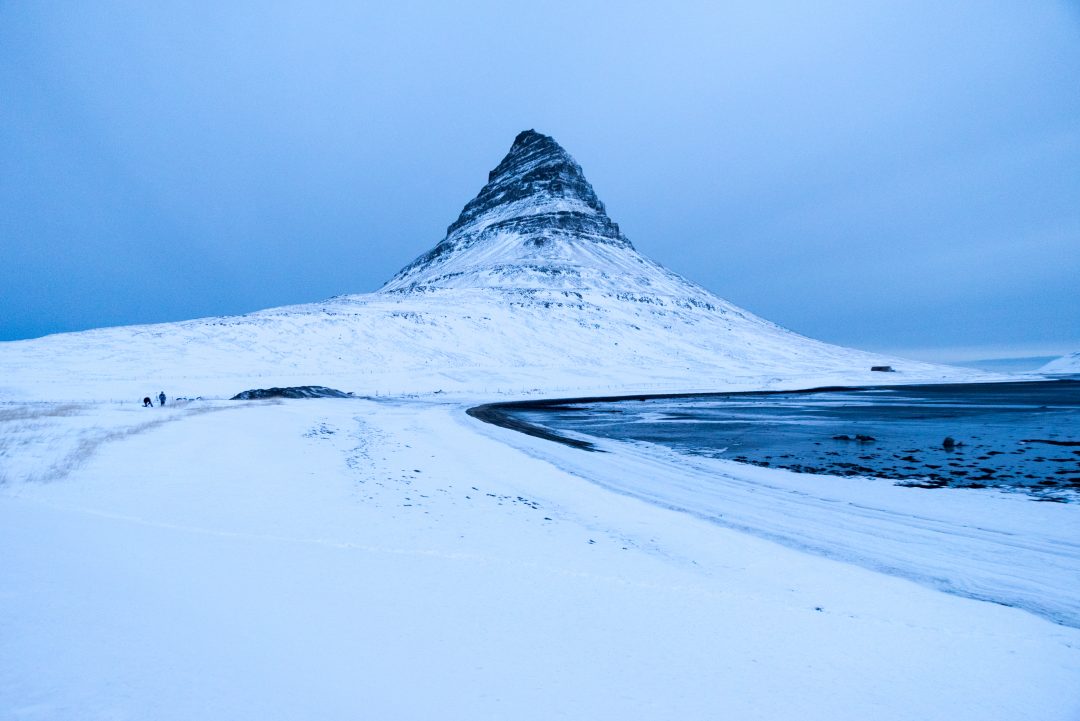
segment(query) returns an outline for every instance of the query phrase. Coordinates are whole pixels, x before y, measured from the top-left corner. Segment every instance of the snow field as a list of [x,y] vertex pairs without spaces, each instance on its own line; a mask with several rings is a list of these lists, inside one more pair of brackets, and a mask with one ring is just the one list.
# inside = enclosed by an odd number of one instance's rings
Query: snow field
[[[0,495],[0,719],[568,718],[577,719],[1070,719],[1079,712],[1080,632],[1014,609],[935,592],[912,582],[800,552],[589,484],[464,415],[462,404],[415,401],[311,400],[230,404],[101,443],[79,468],[53,482],[7,483]],[[100,424],[115,425],[114,409],[103,406]]]

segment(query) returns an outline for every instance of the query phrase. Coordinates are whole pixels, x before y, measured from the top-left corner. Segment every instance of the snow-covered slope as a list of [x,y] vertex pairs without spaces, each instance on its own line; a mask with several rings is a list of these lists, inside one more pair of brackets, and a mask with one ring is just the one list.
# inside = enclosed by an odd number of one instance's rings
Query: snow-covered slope
[[[887,358],[807,339],[746,312],[639,254],[607,214],[576,162],[552,138],[528,130],[517,137],[509,153],[435,248],[406,267],[375,294],[340,296],[320,303],[278,308],[242,316],[96,330],[0,344],[0,396],[19,398],[138,398],[163,386],[176,395],[219,396],[266,385],[328,385],[361,393],[500,392],[630,392],[810,384],[956,378],[973,372]],[[893,365],[900,374],[869,373],[871,365]]]
[[1076,351],[1056,359],[1039,368],[1039,372],[1053,374],[1080,374],[1080,351]]

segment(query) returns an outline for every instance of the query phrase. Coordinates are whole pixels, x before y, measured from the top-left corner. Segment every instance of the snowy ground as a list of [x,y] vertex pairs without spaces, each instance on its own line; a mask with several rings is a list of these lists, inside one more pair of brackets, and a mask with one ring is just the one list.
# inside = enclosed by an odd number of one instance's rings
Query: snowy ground
[[[681,489],[694,474],[732,472],[674,465],[647,448],[620,454],[589,454],[487,426],[465,415],[466,402],[399,399],[197,403],[159,410],[110,403],[0,405],[0,463],[0,718],[7,719],[700,719],[1077,719],[1080,713],[1080,629],[1022,610],[941,592],[921,583],[805,552],[709,520],[640,499],[662,479]],[[952,515],[1004,507],[989,494],[955,494],[954,506],[926,507],[941,522],[930,537],[874,486],[824,512],[820,493],[804,503],[779,472],[752,468],[756,487],[712,494],[743,527],[770,523],[797,537],[831,528],[820,543],[848,540],[871,556],[893,549],[900,559],[932,561],[935,574],[956,578],[995,567],[984,557],[963,555],[966,549],[987,550],[987,532]],[[1076,507],[1007,501],[997,522],[1027,548],[1076,539]],[[1076,545],[1062,552],[1061,576],[1049,574],[1042,598],[1069,607]],[[1032,556],[1020,555],[1014,588],[1035,582]],[[631,482],[617,494],[602,486],[618,477]],[[902,488],[912,498],[945,498]],[[748,503],[755,492],[770,503]],[[853,484],[829,492],[858,492]]]
[[1080,351],[1076,351],[1056,359],[1043,366],[1039,371],[1051,374],[1080,374]]

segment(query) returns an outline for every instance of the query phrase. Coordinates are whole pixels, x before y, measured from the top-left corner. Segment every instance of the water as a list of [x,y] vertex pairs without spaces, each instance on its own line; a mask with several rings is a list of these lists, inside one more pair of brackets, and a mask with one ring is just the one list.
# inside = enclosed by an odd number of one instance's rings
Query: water
[[684,452],[808,473],[889,478],[903,485],[926,487],[1002,488],[1027,492],[1046,500],[1080,500],[1080,379],[1013,383],[901,386],[791,393],[759,393],[520,406],[511,411],[516,418],[556,431],[572,431],[606,438],[657,443]]

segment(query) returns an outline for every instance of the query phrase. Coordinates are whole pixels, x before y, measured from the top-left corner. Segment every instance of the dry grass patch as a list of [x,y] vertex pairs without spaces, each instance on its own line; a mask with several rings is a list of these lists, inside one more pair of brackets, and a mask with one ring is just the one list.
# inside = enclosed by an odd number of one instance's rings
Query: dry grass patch
[[172,422],[224,409],[228,406],[187,405],[169,408],[168,415],[147,418],[150,414],[129,408],[75,404],[32,403],[0,406],[0,486],[18,483],[56,482],[87,463],[104,444],[123,440]]

